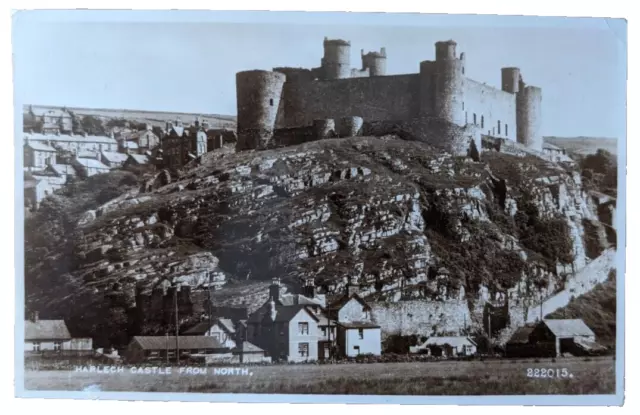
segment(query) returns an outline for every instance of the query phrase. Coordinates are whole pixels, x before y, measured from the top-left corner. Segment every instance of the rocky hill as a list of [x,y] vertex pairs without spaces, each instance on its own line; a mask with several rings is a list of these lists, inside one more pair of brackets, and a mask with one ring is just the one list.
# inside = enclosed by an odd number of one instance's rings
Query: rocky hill
[[[131,311],[136,307],[135,291],[149,293],[156,287],[184,285],[195,291],[211,284],[217,288],[213,296],[215,304],[259,306],[267,294],[267,281],[279,276],[293,292],[310,276],[329,298],[341,294],[349,278],[358,280],[362,295],[371,301],[387,335],[472,330],[483,332],[487,305],[505,308],[504,324],[493,323],[496,331],[524,320],[528,307],[562,289],[570,276],[615,243],[615,236],[603,230],[608,219],[583,185],[579,171],[530,156],[522,158],[494,152],[484,152],[480,161],[454,157],[421,143],[391,136],[325,140],[268,151],[235,153],[231,147],[210,152],[179,173],[161,172],[135,187],[127,172],[112,172],[97,183],[84,183],[73,192],[51,197],[26,225],[26,272],[27,306],[47,315],[67,318],[72,329],[87,335],[104,331],[104,324],[145,331],[145,327],[131,328]],[[116,311],[111,300],[115,290],[121,299]]]

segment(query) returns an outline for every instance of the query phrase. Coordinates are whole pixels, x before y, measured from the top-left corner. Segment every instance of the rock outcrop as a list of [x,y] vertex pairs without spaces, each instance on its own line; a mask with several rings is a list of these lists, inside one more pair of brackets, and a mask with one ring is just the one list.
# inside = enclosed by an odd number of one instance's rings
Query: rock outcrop
[[[236,286],[279,276],[294,292],[301,278],[314,277],[317,286],[330,297],[341,294],[349,278],[358,280],[362,295],[375,304],[378,315],[388,319],[388,332],[408,334],[412,331],[459,331],[468,327],[482,330],[485,305],[537,300],[563,290],[567,276],[585,267],[590,260],[585,253],[583,218],[598,223],[598,206],[583,187],[577,171],[533,157],[522,158],[491,152],[478,162],[438,151],[425,144],[388,137],[321,140],[281,149],[233,154],[215,151],[205,155],[177,177],[165,178],[83,215],[74,231],[72,253],[49,253],[69,256],[71,278],[91,287],[96,298],[104,297],[115,282],[128,293],[137,289],[148,292],[161,285],[187,285],[195,290],[215,286],[214,301],[222,305],[261,301],[261,293],[245,291],[242,298],[226,294],[228,280]],[[537,253],[535,244],[522,236],[526,226],[543,226],[550,219],[566,225],[569,246]],[[29,304],[55,312],[66,307],[76,294],[72,292],[64,298],[45,298],[39,289],[37,295],[28,296]],[[490,269],[486,261],[492,252],[517,263],[516,271]],[[46,281],[47,267],[27,265],[27,279]],[[484,251],[451,255],[460,246],[478,247]],[[449,274],[438,274],[442,267],[449,269]]]

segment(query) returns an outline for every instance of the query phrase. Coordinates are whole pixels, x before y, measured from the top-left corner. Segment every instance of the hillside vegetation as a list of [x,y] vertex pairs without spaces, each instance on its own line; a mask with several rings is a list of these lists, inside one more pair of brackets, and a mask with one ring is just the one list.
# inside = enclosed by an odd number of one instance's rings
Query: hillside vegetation
[[545,317],[551,319],[581,319],[595,332],[597,342],[610,347],[615,345],[616,335],[616,277],[615,272],[612,272],[607,282],[598,285],[590,292],[574,299],[565,307]]
[[[433,301],[457,297],[462,288],[471,305],[483,288],[493,295],[523,285],[518,295],[533,295],[550,280],[563,281],[558,269],[568,269],[586,258],[582,242],[582,217],[596,218],[592,200],[583,196],[579,171],[532,157],[520,158],[499,153],[486,153],[480,161],[455,157],[424,144],[391,136],[322,140],[279,149],[234,153],[223,150],[210,152],[181,171],[167,176],[138,194],[142,178],[122,171],[94,177],[43,202],[41,210],[26,225],[26,268],[27,306],[46,316],[67,318],[70,327],[83,335],[121,333],[99,341],[121,344],[127,340],[123,333],[141,325],[131,318],[135,290],[146,292],[166,285],[188,285],[194,289],[216,285],[215,300],[218,305],[237,305],[246,300],[253,306],[266,300],[264,285],[250,283],[279,277],[294,291],[304,278],[313,278],[330,299],[343,293],[348,275],[359,282],[362,296],[372,301],[393,302],[406,299]],[[128,198],[101,213],[93,212],[100,204],[130,190]],[[113,291],[127,298],[112,307]],[[446,279],[436,275],[440,267],[449,270]],[[243,298],[227,293],[226,286],[231,285]],[[255,286],[255,293],[241,286]],[[104,330],[103,324],[118,326]],[[80,217],[90,218],[78,224]]]

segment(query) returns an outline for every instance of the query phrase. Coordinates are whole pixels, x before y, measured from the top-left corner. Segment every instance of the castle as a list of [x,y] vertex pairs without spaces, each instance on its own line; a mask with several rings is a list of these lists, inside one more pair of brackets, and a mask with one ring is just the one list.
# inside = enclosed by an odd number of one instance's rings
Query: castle
[[[332,40],[324,38],[324,54],[319,67],[310,69],[281,67],[269,71],[261,70],[242,71],[236,74],[238,133],[237,151],[269,148],[278,131],[310,128],[323,129],[326,136],[330,130],[347,131],[360,128],[363,121],[370,123],[385,123],[404,126],[422,136],[431,134],[436,141],[458,140],[457,149],[465,151],[472,140],[479,149],[480,136],[487,136],[517,142],[531,150],[542,151],[541,120],[541,88],[524,84],[519,68],[511,67],[501,69],[502,85],[499,89],[469,78],[465,74],[465,55],[456,53],[456,42],[451,40],[435,42],[435,61],[428,60],[420,62],[418,74],[386,75],[387,54],[384,47],[378,52],[361,53],[362,69],[352,68],[350,60],[351,42],[339,39]],[[440,129],[436,135],[432,126],[434,121],[439,125],[448,125],[444,132]],[[350,123],[349,127],[336,126],[336,120],[340,123]]]

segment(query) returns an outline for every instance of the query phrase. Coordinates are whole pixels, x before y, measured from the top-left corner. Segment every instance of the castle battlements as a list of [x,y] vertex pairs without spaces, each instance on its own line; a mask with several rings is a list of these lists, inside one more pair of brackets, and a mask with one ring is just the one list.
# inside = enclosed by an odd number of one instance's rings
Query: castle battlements
[[[466,134],[480,148],[478,136],[486,136],[516,141],[533,150],[542,151],[541,120],[542,89],[524,84],[519,67],[501,68],[502,86],[497,88],[469,78],[465,72],[466,58],[464,53],[457,54],[457,43],[452,40],[435,42],[435,59],[419,62],[417,73],[397,75],[386,74],[387,52],[383,46],[379,51],[361,52],[362,65],[359,69],[351,66],[351,43],[345,40],[324,38],[324,53],[318,68],[303,68],[281,67],[268,71],[253,70],[238,73],[236,79],[238,106],[238,151],[268,148],[278,130],[306,129],[327,119],[327,126],[342,119],[362,119],[364,123],[391,122],[401,126],[408,123],[414,126],[421,120],[437,120],[450,124],[455,134],[446,134],[440,138],[446,144],[447,136],[456,135],[455,140],[460,141],[460,134]],[[336,124],[335,131],[324,136],[354,130]],[[422,129],[415,129],[427,134],[429,128],[427,124]],[[319,137],[317,131],[308,137]]]

